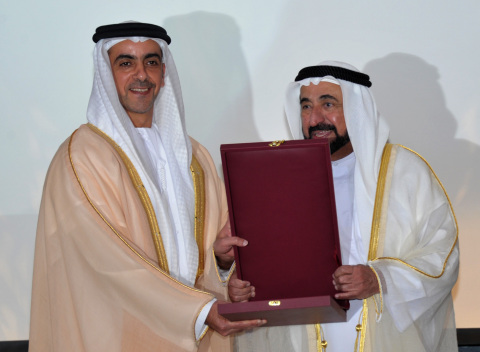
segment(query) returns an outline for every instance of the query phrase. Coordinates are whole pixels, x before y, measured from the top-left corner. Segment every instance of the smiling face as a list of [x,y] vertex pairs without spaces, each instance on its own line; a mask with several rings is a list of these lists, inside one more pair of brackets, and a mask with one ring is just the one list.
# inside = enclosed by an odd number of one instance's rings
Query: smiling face
[[339,85],[328,82],[321,82],[317,85],[312,83],[308,86],[302,86],[300,92],[300,98],[302,125],[302,129],[305,139],[328,138],[331,150],[331,159],[336,160],[340,159],[350,154],[353,150],[348,134],[343,111],[343,98],[341,89]]
[[125,40],[113,46],[108,52],[113,75],[119,99],[135,127],[151,127],[153,116],[153,109],[154,101],[164,84],[164,78],[165,66],[162,62],[162,52],[160,47],[154,40],[149,40],[142,42],[133,42],[129,40]]

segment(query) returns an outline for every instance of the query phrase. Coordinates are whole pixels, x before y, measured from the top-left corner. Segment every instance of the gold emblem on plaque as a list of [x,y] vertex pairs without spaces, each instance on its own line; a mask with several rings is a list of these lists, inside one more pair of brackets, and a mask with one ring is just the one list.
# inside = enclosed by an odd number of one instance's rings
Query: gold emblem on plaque
[[277,147],[284,143],[286,141],[284,140],[277,140],[275,141],[274,141],[270,143],[269,144],[270,147]]
[[269,301],[269,306],[279,306],[281,305],[281,301],[275,300],[273,301]]

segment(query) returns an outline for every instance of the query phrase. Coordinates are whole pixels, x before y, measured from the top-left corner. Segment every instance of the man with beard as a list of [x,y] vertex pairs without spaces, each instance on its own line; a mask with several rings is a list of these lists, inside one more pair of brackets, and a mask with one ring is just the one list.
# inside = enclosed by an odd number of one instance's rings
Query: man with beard
[[226,335],[245,329],[261,325],[263,321],[230,322],[218,315],[216,298],[227,299],[225,281],[220,277],[216,257],[222,267],[228,268],[233,260],[231,245],[243,245],[243,240],[230,236],[224,191],[209,153],[186,133],[183,103],[178,75],[168,47],[171,39],[163,28],[150,24],[130,22],[99,27],[94,36],[94,83],[87,111],[88,124],[83,125],[62,144],[51,163],[45,183],[38,223],[35,253],[30,332],[30,351],[229,351],[232,342]]
[[[332,273],[332,284],[338,292],[334,298],[351,300],[346,322],[311,326],[297,326],[262,328],[237,336],[236,341],[237,350],[290,351],[402,351],[457,351],[456,333],[451,292],[458,275],[458,248],[456,220],[448,198],[441,184],[425,160],[414,152],[402,146],[388,143],[389,129],[378,112],[370,89],[371,83],[369,77],[348,64],[330,61],[302,69],[287,89],[285,109],[291,133],[295,139],[326,138],[330,140],[332,165],[343,266]],[[232,301],[245,301],[254,295],[254,287],[233,277],[229,285],[229,293]]]

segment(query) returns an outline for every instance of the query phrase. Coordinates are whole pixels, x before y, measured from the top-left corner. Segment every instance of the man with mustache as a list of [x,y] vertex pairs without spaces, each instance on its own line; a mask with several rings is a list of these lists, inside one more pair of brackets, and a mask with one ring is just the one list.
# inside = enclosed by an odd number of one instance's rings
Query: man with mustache
[[94,83],[87,111],[88,124],[80,126],[60,147],[51,163],[45,183],[38,223],[35,253],[30,332],[30,351],[227,351],[231,348],[230,334],[248,328],[260,326],[264,321],[230,322],[217,314],[218,299],[227,299],[227,293],[221,269],[228,269],[233,261],[232,245],[245,245],[243,240],[231,237],[223,186],[208,152],[186,133],[183,103],[179,80],[173,59],[168,48],[170,38],[162,27],[144,23],[128,22],[98,27],[94,36]]
[[[351,300],[346,322],[319,325],[260,328],[251,333],[239,335],[236,339],[237,350],[292,351],[325,351],[333,352],[356,351],[454,351],[458,350],[451,292],[458,275],[458,242],[456,221],[448,198],[440,182],[425,160],[414,152],[402,146],[388,143],[389,129],[377,110],[371,91],[369,77],[348,64],[330,61],[318,65],[304,68],[287,88],[285,110],[291,132],[295,139],[328,138],[330,142],[332,166],[343,265],[332,274],[332,284],[338,292],[334,298]],[[232,278],[229,285],[229,294],[233,301],[246,301],[255,294],[255,289],[247,282]]]

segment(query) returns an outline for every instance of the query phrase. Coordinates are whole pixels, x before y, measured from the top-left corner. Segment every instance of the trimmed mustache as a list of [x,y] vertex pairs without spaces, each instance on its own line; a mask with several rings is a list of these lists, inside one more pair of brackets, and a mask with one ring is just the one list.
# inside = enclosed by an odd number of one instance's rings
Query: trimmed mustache
[[137,80],[131,83],[128,87],[128,89],[137,88],[154,88],[155,86],[156,85],[147,79],[145,81],[141,81],[137,79]]
[[335,135],[339,136],[338,135],[337,130],[335,126],[323,123],[319,123],[319,124],[309,127],[309,130],[308,130],[310,138],[311,138],[313,132],[318,131],[334,131]]
[[349,137],[348,132],[341,136],[337,132],[337,130],[335,126],[323,123],[319,123],[319,124],[315,126],[309,127],[308,131],[309,133],[309,137],[304,135],[304,139],[312,139],[312,133],[316,131],[333,131],[336,137],[330,143],[330,150],[331,154],[333,154],[351,141]]

